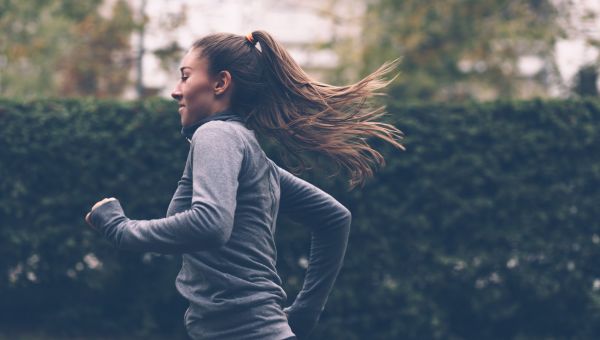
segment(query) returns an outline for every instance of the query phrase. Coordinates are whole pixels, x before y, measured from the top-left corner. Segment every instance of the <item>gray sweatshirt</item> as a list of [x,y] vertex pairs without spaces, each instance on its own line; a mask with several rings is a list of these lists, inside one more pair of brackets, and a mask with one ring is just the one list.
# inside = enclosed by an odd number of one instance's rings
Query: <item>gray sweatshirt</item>
[[[194,339],[267,339],[280,340],[295,335],[300,339],[306,337],[316,326],[343,262],[350,230],[351,214],[348,209],[324,191],[279,167],[265,155],[256,138],[254,131],[247,128],[242,118],[229,109],[201,120],[194,125],[182,129],[182,133],[191,143],[183,174],[168,208],[167,217],[149,220],[135,220],[127,218],[118,200],[109,201],[91,212],[91,221],[95,228],[119,249],[135,251],[182,255],[182,266],[175,283],[177,289],[190,303],[184,318],[188,334]],[[274,239],[278,213],[285,214],[293,220],[305,225],[311,233],[311,245],[308,265],[303,286],[292,305],[282,310],[287,297],[276,269],[277,252]]]

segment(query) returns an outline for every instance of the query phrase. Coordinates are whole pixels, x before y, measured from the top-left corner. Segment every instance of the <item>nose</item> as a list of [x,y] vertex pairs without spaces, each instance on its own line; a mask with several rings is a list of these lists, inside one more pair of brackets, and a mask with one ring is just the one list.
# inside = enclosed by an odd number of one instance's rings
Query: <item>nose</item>
[[178,84],[172,91],[171,93],[171,97],[176,100],[180,100],[182,98],[182,94]]

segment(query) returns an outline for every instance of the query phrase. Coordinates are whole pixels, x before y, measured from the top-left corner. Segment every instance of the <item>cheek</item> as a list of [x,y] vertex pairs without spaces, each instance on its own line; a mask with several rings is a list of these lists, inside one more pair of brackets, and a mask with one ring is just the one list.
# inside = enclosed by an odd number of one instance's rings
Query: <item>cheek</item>
[[199,81],[194,83],[190,83],[188,87],[185,95],[188,106],[201,106],[209,102],[212,97],[212,90],[210,84],[206,81]]

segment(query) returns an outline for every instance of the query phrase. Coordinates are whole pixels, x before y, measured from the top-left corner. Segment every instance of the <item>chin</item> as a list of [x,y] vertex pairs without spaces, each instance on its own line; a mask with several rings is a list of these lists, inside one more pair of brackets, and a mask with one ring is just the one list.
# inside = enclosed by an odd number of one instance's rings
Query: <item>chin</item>
[[191,125],[194,123],[194,119],[186,114],[185,113],[181,115],[181,125],[184,127]]

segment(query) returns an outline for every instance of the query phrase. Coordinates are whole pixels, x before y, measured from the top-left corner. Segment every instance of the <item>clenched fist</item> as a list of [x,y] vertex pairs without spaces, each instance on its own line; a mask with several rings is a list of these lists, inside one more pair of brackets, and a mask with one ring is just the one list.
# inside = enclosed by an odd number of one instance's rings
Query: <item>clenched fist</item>
[[92,211],[102,205],[110,201],[115,200],[117,199],[113,197],[110,198],[105,198],[98,202],[94,204],[90,211],[87,214],[85,217],[85,221],[86,221],[88,225],[94,229],[96,229],[91,222],[90,217]]

